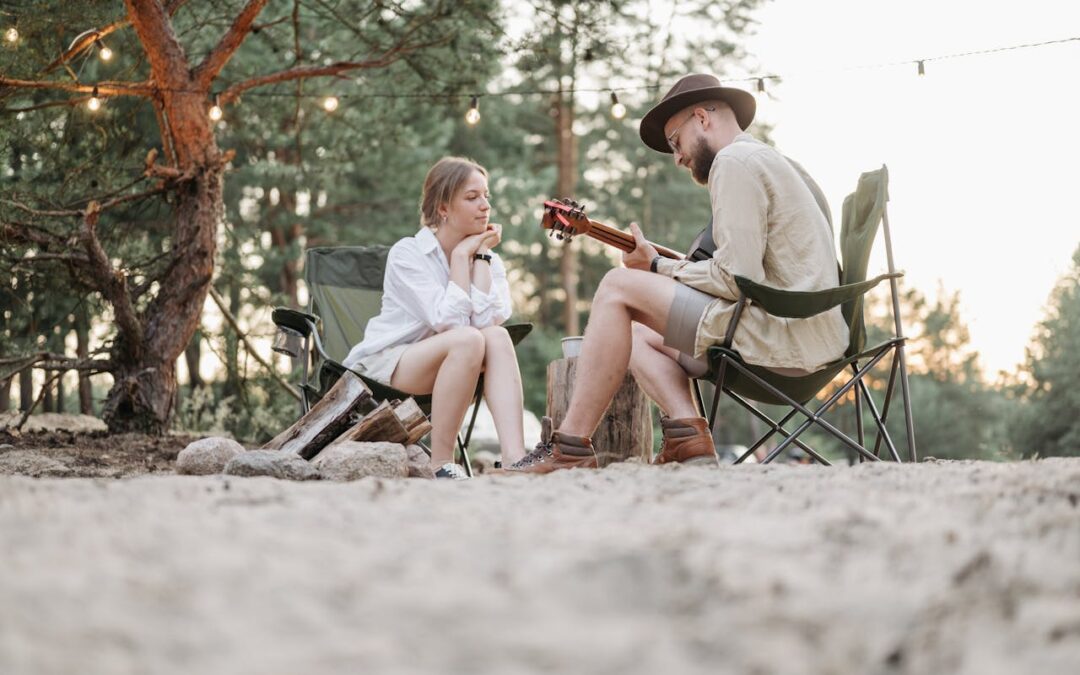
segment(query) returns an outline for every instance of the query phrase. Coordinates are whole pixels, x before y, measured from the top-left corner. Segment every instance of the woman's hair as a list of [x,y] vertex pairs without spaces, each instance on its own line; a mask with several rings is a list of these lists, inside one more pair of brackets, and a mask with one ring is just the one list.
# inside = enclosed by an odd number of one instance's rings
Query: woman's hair
[[460,157],[443,157],[428,172],[424,182],[420,204],[421,222],[424,226],[435,229],[440,224],[439,207],[450,202],[457,194],[473,172],[478,172],[486,178],[489,174],[482,166],[471,160]]

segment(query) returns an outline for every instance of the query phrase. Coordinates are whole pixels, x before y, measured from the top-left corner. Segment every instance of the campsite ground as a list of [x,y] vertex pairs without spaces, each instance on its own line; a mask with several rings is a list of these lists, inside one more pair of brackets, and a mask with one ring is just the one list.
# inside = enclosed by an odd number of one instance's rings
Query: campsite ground
[[52,434],[0,438],[0,475],[0,488],[0,673],[12,673],[601,673],[1080,673],[1080,460],[1055,459],[1012,463],[952,462],[827,468],[810,466],[654,467],[633,463],[543,477],[483,476],[465,483],[366,479],[352,483],[292,483],[263,478],[172,476],[170,462],[186,441]]

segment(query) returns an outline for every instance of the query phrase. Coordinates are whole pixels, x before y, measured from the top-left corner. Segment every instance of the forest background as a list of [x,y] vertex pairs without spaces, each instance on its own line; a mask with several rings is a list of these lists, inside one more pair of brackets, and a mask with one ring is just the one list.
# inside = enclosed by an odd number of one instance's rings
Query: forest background
[[[676,78],[690,71],[737,72],[760,0],[667,3],[526,1],[398,2],[349,0],[147,1],[116,2],[5,2],[0,8],[0,401],[0,410],[79,411],[103,417],[112,431],[224,430],[254,444],[271,436],[295,419],[298,404],[273,375],[288,375],[289,361],[270,354],[273,306],[304,307],[303,251],[314,246],[389,244],[417,230],[419,189],[428,166],[444,154],[469,156],[490,169],[495,219],[506,227],[501,251],[511,271],[517,318],[537,327],[519,349],[529,411],[543,415],[546,365],[560,356],[559,338],[582,332],[596,285],[618,257],[593,241],[552,242],[539,227],[539,203],[552,196],[575,196],[605,223],[641,222],[652,240],[683,249],[709,219],[708,197],[663,155],[646,150],[637,138],[637,120]],[[1021,367],[988,377],[962,319],[960,289],[904,290],[902,313],[908,344],[917,438],[921,456],[1000,459],[1080,453],[1080,253],[1048,298],[1021,298],[1045,308]],[[727,408],[720,441],[739,444],[750,440],[752,421]],[[891,328],[888,297],[878,293],[867,312],[879,337]],[[481,122],[470,126],[463,115],[476,96]],[[612,115],[613,92],[629,111],[620,119]],[[235,316],[247,343],[223,316]],[[767,140],[771,129],[760,124],[752,130]],[[253,354],[272,361],[272,374]],[[798,157],[812,171],[814,158]]]

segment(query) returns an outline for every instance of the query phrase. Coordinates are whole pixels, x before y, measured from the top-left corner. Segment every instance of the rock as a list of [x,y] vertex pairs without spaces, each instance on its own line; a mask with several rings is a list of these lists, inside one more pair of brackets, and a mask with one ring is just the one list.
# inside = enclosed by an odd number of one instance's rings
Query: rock
[[34,450],[12,450],[0,454],[0,475],[20,475],[34,477],[63,477],[72,474],[73,470],[62,462]]
[[495,465],[499,458],[497,454],[488,450],[480,450],[473,453],[470,458],[474,471],[479,474],[489,473],[495,469]]
[[377,442],[355,442],[349,441],[336,444],[323,450],[312,462],[326,480],[351,481],[370,476],[385,478],[404,478],[409,476],[408,455],[404,446],[395,443]]
[[291,480],[318,480],[320,476],[316,468],[298,455],[274,450],[253,450],[235,456],[226,463],[223,474],[245,477],[263,476]]
[[221,473],[228,462],[234,457],[245,452],[245,448],[234,440],[220,437],[212,437],[198,440],[191,443],[178,453],[176,461],[176,473],[183,475],[208,475]]
[[434,479],[434,470],[430,463],[430,458],[424,448],[418,445],[408,445],[406,449],[408,460],[408,476],[417,478]]

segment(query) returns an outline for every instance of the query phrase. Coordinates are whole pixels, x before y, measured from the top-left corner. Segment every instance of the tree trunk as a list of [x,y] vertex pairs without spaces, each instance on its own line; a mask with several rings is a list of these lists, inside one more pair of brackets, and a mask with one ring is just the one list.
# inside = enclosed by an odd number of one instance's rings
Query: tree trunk
[[[84,305],[80,305],[77,311],[75,324],[76,340],[76,355],[78,359],[83,360],[87,359],[89,355],[89,324],[88,311]],[[79,370],[78,383],[79,413],[93,415],[92,387],[89,375]]]
[[20,400],[20,405],[19,410],[23,412],[29,410],[34,401],[33,392],[32,368],[28,367],[19,372]]
[[[577,183],[577,143],[573,131],[573,94],[560,91],[556,95],[556,127],[558,158],[557,193],[558,198],[573,198]],[[579,267],[576,247],[571,240],[562,247],[561,273],[563,289],[565,294],[564,321],[566,336],[576,336],[581,334],[578,303]]]
[[[622,461],[632,457],[636,457],[648,462],[652,455],[653,437],[650,401],[628,371],[591,439],[601,468],[614,461]],[[573,390],[576,373],[577,358],[564,358],[549,363],[547,375],[547,415],[551,417],[556,430],[565,416]]]
[[[130,335],[121,332],[113,349],[114,384],[106,399],[102,415],[111,433],[135,432],[160,435],[168,431],[173,415],[177,384],[175,364],[199,324],[213,269],[216,230],[223,207],[221,166],[210,162],[195,178],[180,185],[178,190],[176,238],[174,261],[161,283],[161,290],[143,316],[146,321],[142,339],[135,343]],[[199,116],[206,117],[199,105]]]
[[199,371],[199,366],[201,359],[201,351],[202,331],[197,329],[188,344],[184,352],[185,364],[187,368],[189,376],[189,393],[194,393],[195,390],[204,386],[204,382]]

